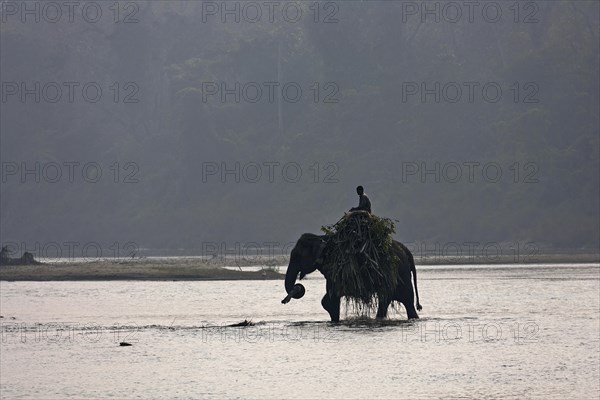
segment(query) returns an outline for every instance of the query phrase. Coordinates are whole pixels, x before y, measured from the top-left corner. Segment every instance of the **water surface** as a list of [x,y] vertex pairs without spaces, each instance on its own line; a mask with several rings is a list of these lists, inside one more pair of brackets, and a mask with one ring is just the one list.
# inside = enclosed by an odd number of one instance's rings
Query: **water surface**
[[[419,321],[406,321],[403,306],[391,311],[389,320],[382,323],[348,316],[342,324],[332,325],[319,303],[324,291],[324,280],[315,276],[303,283],[308,291],[303,299],[282,306],[282,281],[188,282],[1,282],[2,339],[0,361],[1,398],[154,398],[158,397],[181,398],[383,398],[388,399],[445,398],[550,398],[597,399],[600,394],[600,267],[596,264],[579,265],[477,266],[420,267],[419,286],[423,310]],[[244,328],[226,327],[246,319],[257,325]],[[132,347],[119,347],[121,341],[132,343]]]

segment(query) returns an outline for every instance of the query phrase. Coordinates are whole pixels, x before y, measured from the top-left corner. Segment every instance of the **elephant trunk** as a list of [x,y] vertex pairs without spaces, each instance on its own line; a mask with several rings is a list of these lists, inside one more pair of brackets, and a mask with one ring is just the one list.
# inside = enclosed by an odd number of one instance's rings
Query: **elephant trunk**
[[301,284],[296,284],[296,279],[300,270],[299,268],[292,267],[291,262],[287,269],[285,280],[285,287],[288,294],[282,301],[283,304],[287,304],[292,298],[299,299],[303,297],[305,293],[305,287]]
[[287,293],[289,294],[292,290],[294,286],[299,273],[299,268],[293,266],[291,262],[290,263],[286,272],[285,281],[285,288]]

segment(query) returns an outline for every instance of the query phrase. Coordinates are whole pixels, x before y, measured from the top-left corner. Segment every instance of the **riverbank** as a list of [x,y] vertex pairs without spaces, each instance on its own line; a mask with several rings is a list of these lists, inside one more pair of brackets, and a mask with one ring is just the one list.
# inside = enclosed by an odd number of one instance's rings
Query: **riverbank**
[[278,280],[283,279],[284,275],[278,272],[276,268],[270,267],[265,267],[257,271],[251,271],[231,268],[197,259],[134,259],[125,261],[121,260],[104,260],[81,262],[73,262],[45,263],[41,265],[13,266],[1,266],[0,271],[0,280],[5,281],[76,281],[143,280],[166,281],[186,280],[195,281],[226,280]]

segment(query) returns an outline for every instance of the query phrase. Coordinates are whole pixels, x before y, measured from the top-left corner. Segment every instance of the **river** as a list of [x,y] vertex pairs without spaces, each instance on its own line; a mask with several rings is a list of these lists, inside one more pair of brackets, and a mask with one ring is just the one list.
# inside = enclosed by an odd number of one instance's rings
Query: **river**
[[[391,311],[389,320],[382,322],[346,315],[344,322],[333,326],[319,303],[324,293],[324,279],[313,275],[303,282],[307,291],[305,297],[282,306],[283,283],[278,281],[158,282],[127,281],[97,282],[0,282],[0,309],[2,329],[0,360],[0,398],[235,398],[429,399],[470,398],[598,399],[600,393],[600,266],[596,264],[545,265],[514,265],[486,266],[475,265],[418,267],[421,304],[420,320],[407,321],[402,305]],[[250,319],[255,325],[246,327],[225,326]],[[128,342],[133,346],[121,347],[119,342]]]

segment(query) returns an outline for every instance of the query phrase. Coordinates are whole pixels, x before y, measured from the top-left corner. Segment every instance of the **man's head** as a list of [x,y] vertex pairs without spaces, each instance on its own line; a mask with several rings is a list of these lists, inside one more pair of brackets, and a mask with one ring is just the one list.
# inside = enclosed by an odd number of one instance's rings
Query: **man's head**
[[360,196],[364,193],[364,188],[362,186],[358,186],[356,189],[357,194]]

